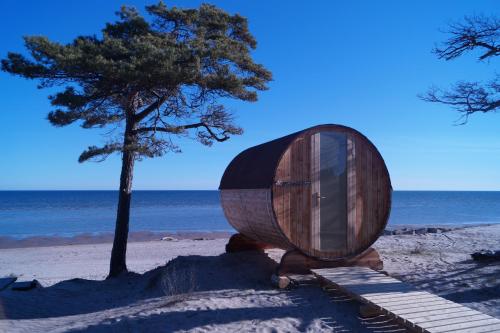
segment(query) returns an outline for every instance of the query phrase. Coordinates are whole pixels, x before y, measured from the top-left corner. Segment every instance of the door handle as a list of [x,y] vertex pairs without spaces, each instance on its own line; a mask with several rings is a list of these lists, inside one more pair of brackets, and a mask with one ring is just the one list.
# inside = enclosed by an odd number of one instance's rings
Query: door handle
[[325,196],[321,196],[320,193],[315,193],[316,199],[322,199],[327,198]]

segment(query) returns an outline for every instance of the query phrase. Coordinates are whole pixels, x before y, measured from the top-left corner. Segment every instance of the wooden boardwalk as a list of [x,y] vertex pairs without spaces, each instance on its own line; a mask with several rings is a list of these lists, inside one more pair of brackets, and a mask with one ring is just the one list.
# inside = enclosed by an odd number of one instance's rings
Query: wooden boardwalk
[[314,274],[328,283],[333,284],[342,291],[347,293],[354,298],[362,302],[370,305],[387,315],[394,318],[407,327],[418,332],[439,333],[473,333],[500,332],[500,320],[466,307],[425,291],[420,291],[408,284],[365,267],[340,267],[338,268],[312,269]]

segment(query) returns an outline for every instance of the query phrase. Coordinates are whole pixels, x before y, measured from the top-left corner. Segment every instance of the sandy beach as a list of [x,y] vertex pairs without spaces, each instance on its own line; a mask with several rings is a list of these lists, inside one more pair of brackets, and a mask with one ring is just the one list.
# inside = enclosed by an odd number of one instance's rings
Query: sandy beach
[[0,333],[127,332],[392,333],[500,333],[500,171],[500,137],[499,133],[500,87],[500,7],[497,1],[318,1],[314,2],[238,1],[38,1],[2,1],[0,61],[0,84],[2,88],[0,188]]
[[[28,291],[0,291],[0,332],[192,332],[216,331],[223,332],[305,332],[405,332],[403,328],[387,320],[362,320],[358,313],[359,303],[335,292],[326,293],[313,278],[305,277],[292,290],[278,290],[271,285],[270,277],[283,251],[274,249],[268,251],[268,255],[255,253],[223,254],[227,238],[202,239],[198,238],[172,241],[137,241],[129,244],[128,257],[129,269],[135,273],[113,280],[103,280],[107,273],[111,243],[0,249],[0,276],[16,275],[19,281],[37,279],[43,287]],[[392,276],[451,300],[496,317],[500,319],[500,264],[496,263],[478,263],[471,260],[470,253],[483,249],[500,249],[500,224],[454,230],[449,232],[418,235],[396,235],[382,236],[375,245],[383,258],[386,271]]]

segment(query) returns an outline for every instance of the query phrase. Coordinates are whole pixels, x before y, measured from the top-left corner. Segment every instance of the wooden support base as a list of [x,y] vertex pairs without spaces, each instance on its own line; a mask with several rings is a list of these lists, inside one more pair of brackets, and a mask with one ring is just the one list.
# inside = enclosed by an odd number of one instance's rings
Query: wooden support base
[[360,317],[364,319],[369,318],[377,317],[378,316],[383,315],[383,312],[375,307],[370,305],[364,304],[363,304],[359,306],[359,313]]
[[[370,248],[356,257],[348,259],[344,259],[332,261],[321,260],[308,256],[297,250],[288,250],[283,256],[277,268],[275,279],[280,287],[285,284],[288,285],[285,280],[279,278],[291,274],[311,274],[310,269],[329,268],[351,266],[357,266],[368,267],[375,270],[383,270],[383,263],[377,251],[372,248]],[[231,236],[226,246],[226,252],[231,253],[247,251],[254,251],[263,252],[267,249],[275,248],[275,246],[265,243],[256,241],[242,234],[237,233]]]
[[370,248],[358,256],[353,258],[330,261],[321,260],[307,256],[297,250],[291,250],[286,252],[283,256],[277,270],[277,275],[280,276],[288,274],[306,274],[310,273],[310,269],[329,268],[351,266],[357,266],[368,267],[375,270],[383,270],[383,263],[377,251],[372,248]]
[[226,253],[232,253],[246,251],[257,251],[262,252],[266,249],[274,248],[275,247],[266,243],[256,241],[250,238],[238,233],[231,236],[228,243],[226,245]]

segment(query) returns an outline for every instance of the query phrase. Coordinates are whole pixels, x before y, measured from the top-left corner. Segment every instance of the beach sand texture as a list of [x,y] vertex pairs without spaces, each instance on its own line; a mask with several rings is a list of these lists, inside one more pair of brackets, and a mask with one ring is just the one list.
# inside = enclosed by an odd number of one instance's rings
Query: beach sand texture
[[[276,265],[283,251],[270,249],[269,256],[255,253],[223,254],[227,239],[199,240],[184,239],[177,241],[130,242],[128,254],[129,269],[137,273],[106,282],[111,244],[95,244],[6,249],[0,250],[0,276],[15,274],[22,280],[37,279],[45,287],[25,292],[6,290],[0,292],[0,332],[205,332],[254,332],[404,332],[404,330],[382,318],[375,320],[363,320],[358,317],[358,303],[336,293],[327,293],[313,280],[307,279],[291,290],[277,290],[270,285],[270,277]],[[470,259],[470,253],[483,249],[500,249],[500,225],[461,229],[439,234],[382,236],[375,245],[383,257],[386,271],[392,276],[451,300],[496,317],[500,319],[500,263],[476,263]]]

